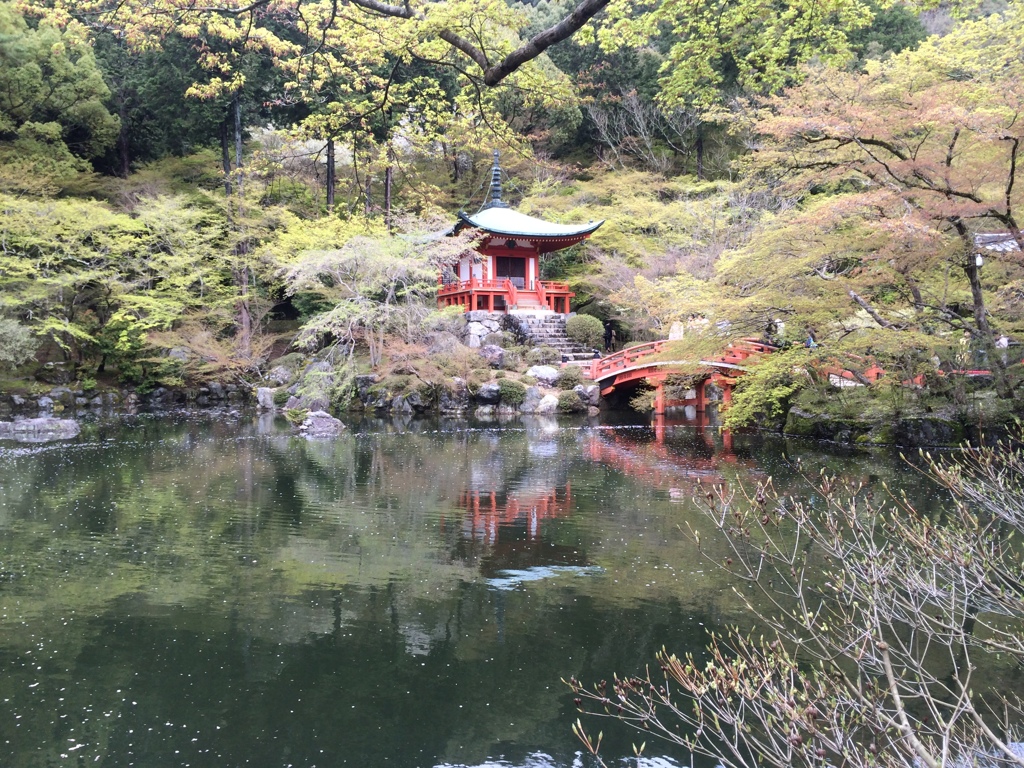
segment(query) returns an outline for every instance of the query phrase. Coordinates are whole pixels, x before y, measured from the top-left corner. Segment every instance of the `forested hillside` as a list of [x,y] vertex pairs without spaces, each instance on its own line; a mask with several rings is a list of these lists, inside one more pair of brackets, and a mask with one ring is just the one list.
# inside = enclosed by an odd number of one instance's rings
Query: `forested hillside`
[[6,389],[32,388],[56,362],[77,382],[155,387],[213,380],[257,382],[273,360],[288,352],[323,353],[354,371],[387,364],[389,350],[425,356],[432,337],[452,319],[435,308],[437,270],[470,244],[469,236],[438,239],[460,209],[475,211],[484,201],[493,150],[500,150],[507,198],[522,211],[557,222],[608,220],[591,240],[547,259],[544,277],[568,280],[577,295],[575,309],[613,322],[624,340],[661,339],[675,322],[705,328],[703,341],[769,333],[794,348],[750,380],[746,416],[771,410],[796,390],[793,355],[833,356],[852,369],[876,362],[906,381],[944,368],[986,367],[999,398],[1011,400],[1021,372],[996,340],[1024,336],[1020,158],[1024,77],[1019,2],[924,8],[901,3],[733,0],[703,5],[664,0],[540,0],[387,4],[376,0],[227,0],[202,7],[185,0],[25,0],[0,4],[0,376]]

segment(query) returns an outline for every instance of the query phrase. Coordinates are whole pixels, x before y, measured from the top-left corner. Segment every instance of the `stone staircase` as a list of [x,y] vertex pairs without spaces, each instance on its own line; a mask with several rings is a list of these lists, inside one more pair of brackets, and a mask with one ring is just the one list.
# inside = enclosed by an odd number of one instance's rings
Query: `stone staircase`
[[537,309],[526,310],[520,302],[518,310],[513,310],[509,314],[516,316],[523,321],[529,330],[529,334],[533,343],[538,346],[548,346],[559,350],[565,362],[577,362],[590,361],[594,356],[594,350],[581,347],[568,338],[565,330],[566,316],[549,310]]

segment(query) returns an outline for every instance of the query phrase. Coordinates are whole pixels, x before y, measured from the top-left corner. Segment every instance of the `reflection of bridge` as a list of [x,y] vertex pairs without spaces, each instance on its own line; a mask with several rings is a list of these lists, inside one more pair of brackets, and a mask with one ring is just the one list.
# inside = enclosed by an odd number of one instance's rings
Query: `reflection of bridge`
[[[663,340],[635,346],[591,362],[589,377],[599,385],[602,396],[607,396],[621,386],[645,382],[656,387],[655,414],[663,414],[666,407],[693,405],[699,413],[705,410],[707,399],[706,386],[710,383],[722,389],[724,406],[731,401],[732,390],[739,376],[748,371],[744,363],[752,356],[774,352],[778,348],[753,339],[744,338],[733,341],[722,355],[706,360],[672,360],[670,342]],[[664,386],[668,378],[687,367],[692,369],[695,364],[704,369],[703,377],[693,388],[693,396],[678,400],[667,400]]]
[[[754,468],[754,463],[749,459],[741,459],[732,451],[732,438],[728,430],[710,430],[704,413],[699,413],[696,420],[668,420],[662,415],[656,416],[653,424],[655,437],[653,441],[646,442],[618,432],[594,435],[584,446],[584,454],[592,461],[611,467],[632,478],[640,478],[646,486],[667,488],[672,496],[682,495],[689,497],[690,491],[682,492],[679,484],[709,483],[717,486],[726,483],[723,466],[738,464]],[[666,443],[666,427],[681,425],[695,428],[691,434],[700,442],[683,451]],[[719,447],[713,439],[713,434],[721,434],[723,443]]]

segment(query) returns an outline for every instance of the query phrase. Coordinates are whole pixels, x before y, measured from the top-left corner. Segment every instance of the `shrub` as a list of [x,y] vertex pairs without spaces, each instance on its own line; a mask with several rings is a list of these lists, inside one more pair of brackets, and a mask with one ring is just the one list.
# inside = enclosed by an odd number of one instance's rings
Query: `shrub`
[[522,355],[516,350],[522,348],[506,348],[501,367],[506,370],[518,370],[522,364]]
[[561,392],[558,397],[558,411],[562,413],[578,413],[586,411],[586,405],[576,392],[570,390]]
[[569,318],[566,323],[566,333],[569,339],[582,346],[589,348],[596,348],[601,345],[604,333],[604,327],[601,321],[593,316],[580,314]]
[[507,373],[503,370],[499,370],[494,374],[494,378],[497,379],[504,379],[507,375]]
[[581,384],[582,380],[582,371],[580,367],[574,365],[570,365],[560,370],[556,384],[559,389],[566,390],[571,390],[576,386]]
[[540,364],[549,364],[561,362],[561,355],[560,351],[552,347],[546,346],[532,348],[526,355],[527,362],[533,365]]
[[500,402],[507,405],[518,406],[524,402],[527,390],[526,386],[519,382],[508,378],[503,378],[499,380],[499,386]]
[[286,389],[282,388],[274,391],[273,396],[273,401],[275,405],[280,407],[285,405],[291,397],[291,393]]
[[483,338],[482,343],[484,345],[492,345],[504,347],[507,341],[505,335],[501,333],[490,333]]

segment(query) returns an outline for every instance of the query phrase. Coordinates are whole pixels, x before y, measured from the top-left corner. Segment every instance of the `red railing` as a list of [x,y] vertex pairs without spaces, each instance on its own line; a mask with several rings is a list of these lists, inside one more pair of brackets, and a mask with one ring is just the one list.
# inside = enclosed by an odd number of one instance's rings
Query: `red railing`
[[507,293],[509,306],[514,307],[518,304],[518,294],[516,286],[509,279],[505,279],[503,285],[504,288]]
[[596,359],[591,362],[589,379],[596,381],[611,374],[634,366],[643,358],[648,357],[659,352],[667,342],[663,340],[633,346],[600,359]]
[[456,281],[442,285],[439,291],[440,295],[463,292],[469,290],[484,290],[501,292],[505,292],[505,284],[508,280],[486,280],[474,277],[466,281]]
[[[596,380],[606,377],[610,374],[642,364],[643,360],[659,353],[668,342],[664,339],[634,346],[600,359],[592,360],[590,378]],[[742,338],[732,341],[722,355],[705,362],[712,366],[716,364],[736,365],[751,355],[775,352],[777,348],[754,339]]]

